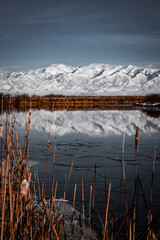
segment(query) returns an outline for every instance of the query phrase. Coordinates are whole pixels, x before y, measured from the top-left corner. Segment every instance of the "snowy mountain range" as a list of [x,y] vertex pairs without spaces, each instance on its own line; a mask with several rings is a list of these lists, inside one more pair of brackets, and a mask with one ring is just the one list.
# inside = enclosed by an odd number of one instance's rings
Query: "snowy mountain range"
[[133,66],[132,65],[126,66],[112,66],[108,64],[92,64],[88,66],[78,67],[67,66],[62,64],[54,64],[45,68],[41,68],[34,70],[15,72],[8,72],[0,71],[0,92],[5,94],[9,94],[16,95],[25,93],[29,95],[41,95],[41,96],[49,94],[78,95],[98,96],[99,95],[109,96],[118,95],[144,95],[156,93],[160,93],[160,69],[155,69]]

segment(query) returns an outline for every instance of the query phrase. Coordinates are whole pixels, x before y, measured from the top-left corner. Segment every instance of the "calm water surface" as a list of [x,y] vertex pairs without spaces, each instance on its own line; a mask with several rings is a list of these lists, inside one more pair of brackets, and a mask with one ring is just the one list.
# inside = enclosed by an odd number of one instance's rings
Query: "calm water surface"
[[[94,185],[94,175],[96,167],[96,183],[95,208],[99,213],[103,220],[105,215],[105,204],[107,197],[109,183],[111,183],[110,213],[117,217],[120,212],[124,212],[125,206],[123,176],[122,145],[124,133],[125,135],[124,152],[126,183],[128,206],[131,207],[133,199],[135,170],[135,134],[137,123],[139,127],[139,145],[137,161],[138,167],[138,172],[146,197],[148,204],[150,191],[155,146],[156,144],[156,159],[155,172],[153,186],[153,199],[152,210],[154,216],[160,207],[160,156],[160,119],[156,118],[152,118],[141,112],[137,111],[103,111],[69,112],[65,111],[61,112],[51,112],[50,111],[32,111],[29,154],[31,169],[32,172],[38,171],[41,184],[44,181],[49,130],[51,127],[49,156],[48,161],[47,188],[46,195],[49,199],[51,195],[52,175],[55,135],[56,137],[55,181],[58,181],[57,198],[63,197],[65,186],[65,180],[69,174],[72,161],[74,161],[73,168],[67,190],[66,198],[72,203],[75,183],[77,183],[76,205],[79,210],[81,209],[82,190],[81,189],[81,174],[83,171],[84,187],[85,209],[85,215],[88,215],[90,187]],[[14,113],[16,120],[16,128],[21,139],[23,139],[25,134],[25,113]],[[141,192],[139,188],[138,209],[137,216],[141,219],[145,217],[144,205]],[[95,227],[97,230],[100,222],[96,216]],[[140,220],[138,228],[142,228],[142,221]]]

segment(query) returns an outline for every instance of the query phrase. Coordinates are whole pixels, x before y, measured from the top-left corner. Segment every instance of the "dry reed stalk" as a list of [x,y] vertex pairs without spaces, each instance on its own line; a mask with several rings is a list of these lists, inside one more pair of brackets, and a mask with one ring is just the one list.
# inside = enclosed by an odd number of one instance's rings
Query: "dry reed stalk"
[[23,153],[23,157],[25,154],[25,144],[27,143],[27,139],[28,127],[27,115],[26,108],[25,109],[25,123],[26,129],[24,142],[23,147],[23,152],[22,150]]
[[3,240],[4,224],[5,213],[5,209],[6,205],[5,206],[6,202],[6,194],[7,190],[6,187],[7,189],[8,172],[9,168],[8,170],[9,166],[9,154],[10,146],[8,146],[7,151],[6,162],[6,166],[5,170],[6,169],[5,173],[4,182],[3,199],[2,208],[1,223],[1,240]]
[[74,191],[73,204],[73,210],[75,207],[75,201],[76,195],[77,183],[75,183]]
[[74,224],[74,228],[76,232],[75,235],[77,240],[78,238],[78,233],[76,225],[76,221]]
[[106,208],[105,222],[104,231],[103,240],[107,239],[108,240],[109,239],[108,232],[108,228],[107,230],[108,226],[108,215],[109,205],[110,197],[111,187],[111,183],[109,183],[108,198]]
[[27,140],[26,155],[26,159],[25,163],[26,167],[26,178],[30,177],[28,176],[29,172],[29,147],[30,135],[30,131],[31,117],[31,101],[30,103],[30,107],[28,119],[28,125]]
[[[10,149],[12,157],[12,158],[14,161],[16,165],[16,168],[19,169],[19,164],[20,163],[21,161],[19,157],[19,161],[20,162],[18,163],[18,162],[14,152],[15,145],[13,143],[11,138],[10,137],[9,135],[8,138],[11,143],[11,151]],[[19,155],[18,151],[16,151],[18,156],[19,156]],[[11,163],[13,166],[12,162]]]
[[51,124],[49,128],[48,141],[47,154],[46,163],[45,176],[44,190],[44,196],[43,196],[45,199],[46,187],[47,176],[48,162],[48,158],[50,143],[50,138],[51,126]]
[[127,238],[128,236],[129,227],[128,216],[128,207],[127,198],[126,185],[125,170],[124,155],[124,151],[125,137],[125,132],[123,136],[122,152],[123,166],[123,178],[124,186],[125,200],[126,209],[127,223]]
[[54,176],[55,168],[55,161],[56,147],[56,132],[55,130],[55,135],[54,148],[54,153],[53,164],[52,177],[52,199],[53,201],[54,187],[54,182],[55,174]]
[[137,182],[137,166],[138,154],[139,138],[139,130],[138,125],[136,129],[135,140],[135,148],[136,152],[135,163],[135,183],[134,190],[133,205],[133,240],[135,240],[136,236],[135,237],[136,233],[136,207],[137,197],[137,193],[136,195],[138,185]]
[[[75,227],[75,223],[74,225],[72,222],[71,228],[71,234],[70,239],[72,240],[74,237]],[[74,215],[73,213],[72,220],[73,223]]]
[[127,218],[127,216],[125,216],[125,217],[117,232],[113,240],[116,240],[125,222]]
[[39,180],[38,171],[36,171],[37,180],[38,186],[39,198],[40,200],[41,198],[41,194]]
[[[152,221],[151,207],[152,207],[153,187],[154,174],[155,168],[156,152],[156,146],[155,144],[154,156],[153,160],[152,175],[151,181],[150,196],[149,202],[148,217],[148,226],[149,226],[151,225]],[[148,228],[147,240],[151,238],[152,234],[152,229],[149,227]]]
[[[14,233],[16,231],[19,223],[20,223],[20,230],[22,227],[22,219],[25,214],[25,211],[23,211],[22,201],[21,201],[19,206],[20,208],[18,211],[17,222],[15,224],[14,229]],[[32,203],[30,203],[26,206],[25,210],[28,211],[26,210],[30,207],[28,206]]]
[[54,195],[54,199],[56,199],[57,188],[58,186],[58,181],[56,181],[55,191]]
[[114,222],[113,215],[112,215],[111,228],[111,235],[110,240],[113,240],[113,232]]
[[129,240],[132,240],[132,221],[130,216],[129,225]]
[[137,126],[136,130],[135,139],[135,143],[136,157],[135,171],[135,181],[137,177],[137,166],[138,154],[139,140],[139,127]]
[[7,141],[8,129],[7,130],[8,122],[8,112],[6,112],[6,120],[5,124],[6,130],[6,135],[5,138],[6,136],[5,142],[6,140],[6,145],[7,147],[8,139]]
[[0,132],[1,146],[1,163],[0,168],[1,180],[0,178],[2,184],[3,178],[2,174],[3,162],[3,150],[2,152],[3,146],[3,95],[2,93],[1,106],[1,117]]
[[2,93],[1,106],[1,123],[3,126],[3,95]]
[[105,163],[104,172],[104,186],[105,184],[104,188],[105,200],[105,206],[107,203],[107,187],[106,174],[106,165]]
[[67,190],[70,179],[73,167],[74,161],[73,159],[70,169],[70,171],[68,177],[66,188],[66,192]]
[[[11,130],[11,143],[13,143],[13,137],[14,127],[14,123],[13,110],[13,97],[12,99],[12,116],[11,123],[12,127]],[[13,144],[11,144],[11,156],[10,159],[12,168],[13,166],[13,154],[12,156],[13,150]]]
[[95,201],[95,197],[96,183],[96,166],[95,164],[94,178],[93,192],[92,203],[91,217],[91,224],[93,228],[93,223],[94,209]]
[[[4,179],[5,165],[4,155],[5,151],[3,151],[1,162],[1,196],[0,194],[1,198],[1,203],[3,199],[4,182]],[[2,141],[3,143],[3,139],[1,139]],[[1,151],[2,153],[2,148]]]
[[66,194],[66,181],[67,175],[65,173],[65,189],[63,197],[63,205],[62,212],[64,213],[65,206]]
[[[0,170],[2,170],[3,166],[3,149],[2,151],[3,147],[3,136],[1,136],[0,135],[1,143],[1,159]],[[2,172],[1,174],[1,182],[2,180]],[[3,128],[2,130],[2,135],[3,135]]]
[[[22,161],[23,160],[22,155],[22,154],[19,141],[18,139],[18,135],[17,134],[16,129],[14,129],[15,136],[16,138],[16,142],[18,147],[17,151],[18,149],[17,153],[18,152],[19,161]],[[22,163],[23,165],[23,162]]]
[[136,152],[138,152],[139,142],[139,127],[137,125],[136,129],[135,140],[135,148]]
[[13,224],[13,204],[12,200],[13,196],[12,189],[13,183],[12,179],[10,165],[9,168],[9,173],[10,171],[9,176],[9,194],[10,208],[10,233],[12,237],[10,238],[13,240],[14,240]]
[[74,162],[73,160],[71,166],[70,171],[68,176],[68,180],[66,180],[67,176],[65,173],[65,188],[63,200],[64,200],[63,203],[63,213],[64,211],[64,207],[65,203],[66,195],[67,190],[70,178],[72,171]]
[[145,195],[141,181],[139,176],[137,176],[137,180],[139,184],[141,190],[144,203],[146,211],[147,215],[148,213],[148,207]]
[[[96,209],[96,212],[98,216],[101,223],[102,229],[102,231],[105,229],[103,228],[105,228],[104,225],[103,221],[98,211]],[[102,232],[102,234],[103,236],[103,233],[104,232]]]
[[156,153],[156,148],[157,148],[155,144],[154,156],[153,161],[152,174],[151,184],[150,193],[149,209],[151,210],[152,200],[153,186],[154,175],[155,167]]
[[84,208],[84,190],[83,177],[83,172],[81,172],[81,177],[82,191],[82,217],[83,215],[82,224],[82,240],[84,236],[83,237],[84,223],[84,217],[85,213]]
[[[136,198],[137,200],[136,196],[136,192],[135,193],[133,207],[133,240],[135,240],[136,234]],[[135,192],[137,188],[137,183],[135,189]]]
[[90,195],[89,208],[89,216],[88,223],[90,231],[90,239],[92,237],[92,233],[91,220],[91,209],[92,195],[92,185],[90,188]]

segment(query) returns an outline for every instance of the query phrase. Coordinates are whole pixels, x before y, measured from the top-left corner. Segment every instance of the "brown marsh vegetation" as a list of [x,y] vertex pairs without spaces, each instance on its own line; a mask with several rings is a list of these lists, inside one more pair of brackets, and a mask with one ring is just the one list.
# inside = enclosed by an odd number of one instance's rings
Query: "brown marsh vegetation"
[[143,106],[153,106],[155,103],[158,108],[160,105],[160,95],[156,94],[147,96],[72,96],[50,95],[41,97],[39,96],[34,96],[30,97],[26,94],[17,96],[5,95],[0,94],[0,108],[3,101],[3,106],[4,110],[8,110],[12,105],[14,109],[18,111],[25,111],[25,109],[29,110],[31,104],[32,105],[32,109],[36,110],[40,109],[51,110],[65,110],[63,109],[72,110],[91,110],[116,109],[114,108],[121,109],[132,109]]

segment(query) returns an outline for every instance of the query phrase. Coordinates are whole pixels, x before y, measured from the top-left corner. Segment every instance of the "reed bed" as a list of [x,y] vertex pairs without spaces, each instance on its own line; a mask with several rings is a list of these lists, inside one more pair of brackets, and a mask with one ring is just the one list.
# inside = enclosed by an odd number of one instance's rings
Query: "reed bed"
[[[77,239],[105,239],[109,240],[122,239],[127,239],[131,240],[140,239],[160,239],[159,226],[158,220],[160,216],[160,208],[156,216],[153,217],[152,212],[153,187],[156,155],[156,145],[154,154],[149,203],[148,204],[141,180],[137,170],[137,166],[139,139],[139,130],[137,125],[135,136],[135,182],[132,206],[130,208],[127,199],[126,180],[125,171],[125,135],[124,135],[122,147],[123,175],[123,184],[125,196],[125,211],[120,213],[118,217],[113,217],[110,213],[110,197],[112,193],[111,188],[112,184],[110,183],[107,189],[107,196],[104,222],[95,208],[96,180],[96,166],[95,168],[94,181],[93,186],[90,186],[89,212],[87,217],[85,217],[84,196],[84,192],[83,171],[81,175],[82,205],[80,216],[75,207],[75,203],[77,186],[76,182],[74,189],[73,205],[67,203],[66,194],[74,163],[72,162],[65,185],[65,190],[63,199],[56,199],[56,195],[58,183],[55,183],[55,178],[54,174],[55,168],[56,137],[55,138],[53,162],[52,191],[49,201],[45,197],[47,176],[48,156],[50,145],[50,132],[48,138],[48,142],[46,164],[44,183],[40,186],[38,172],[31,174],[29,166],[29,146],[31,115],[31,105],[28,116],[26,116],[26,132],[23,147],[19,141],[17,132],[15,128],[13,113],[6,115],[6,122],[4,130],[2,117],[1,120],[0,132],[1,150],[0,178],[0,233],[1,239]],[[146,216],[148,223],[144,232],[136,232],[136,223],[137,201],[140,188],[141,193],[146,212]],[[101,223],[101,230],[99,235],[96,235],[93,229],[93,218],[96,213]],[[70,209],[70,214],[66,216],[64,208],[66,204]]]
[[[45,178],[44,184],[40,187],[38,173],[35,173],[32,177],[29,166],[29,138],[30,134],[31,110],[26,121],[26,133],[23,146],[23,149],[21,149],[17,133],[15,127],[13,115],[10,122],[10,114],[6,118],[6,127],[4,132],[3,125],[1,123],[1,154],[0,177],[0,229],[1,239],[57,239],[75,239],[84,238],[97,239],[91,233],[86,231],[86,229],[77,217],[77,211],[75,210],[75,202],[73,205],[73,207],[69,205],[71,214],[65,218],[64,213],[64,205],[66,205],[65,194],[63,199],[56,200],[57,182],[54,187],[54,173],[55,155],[54,157],[53,166],[52,189],[51,199],[46,201],[45,196],[47,172],[48,155],[50,142],[48,137],[48,143]],[[72,164],[66,186],[66,191],[72,170],[73,164]],[[76,198],[76,185],[75,185],[74,203]],[[84,215],[81,222],[83,223],[84,219]]]

